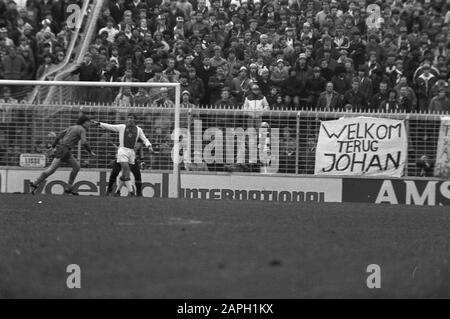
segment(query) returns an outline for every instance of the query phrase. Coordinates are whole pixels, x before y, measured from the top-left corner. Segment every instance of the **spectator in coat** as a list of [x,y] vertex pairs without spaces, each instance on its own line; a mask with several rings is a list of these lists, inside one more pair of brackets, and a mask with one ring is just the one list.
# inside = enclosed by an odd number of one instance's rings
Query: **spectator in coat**
[[18,54],[15,46],[10,46],[8,49],[8,54],[2,59],[0,67],[0,77],[4,79],[17,80],[22,79],[26,71],[27,66],[25,61],[23,57]]
[[[210,77],[216,74],[216,69],[211,66],[211,62],[209,57],[204,57],[206,58],[203,58],[202,64],[196,71],[197,75],[203,82],[205,88],[207,88]],[[209,90],[206,90],[203,98],[200,102],[202,103],[200,104],[206,105],[210,104],[210,95]]]
[[318,99],[317,104],[317,108],[323,110],[328,110],[339,109],[341,106],[341,101],[340,96],[335,90],[334,92],[334,87],[333,82],[330,81],[326,83],[326,87],[325,91],[321,93]]
[[448,97],[444,88],[440,88],[438,95],[432,98],[429,105],[428,110],[431,112],[449,112],[450,110],[450,102]]
[[198,105],[202,100],[205,94],[205,87],[203,82],[196,74],[196,70],[194,67],[190,67],[187,71],[188,71],[188,79],[187,77],[188,84],[187,89],[190,93],[191,95],[190,97],[192,102]]
[[367,102],[362,92],[360,91],[359,86],[359,79],[355,78],[352,83],[352,88],[345,93],[343,99],[343,104],[346,108],[346,109],[350,108],[354,110],[366,110],[367,108]]
[[222,87],[220,99],[215,102],[214,104],[215,106],[224,107],[235,107],[238,105],[236,101],[231,94],[230,88],[228,87],[224,87],[223,89]]
[[381,103],[385,101],[388,97],[388,83],[383,81],[379,85],[379,92],[374,95],[371,99],[370,101],[369,108],[372,110],[379,110],[381,107]]
[[284,81],[289,77],[289,67],[286,66],[283,59],[278,59],[276,65],[273,67],[272,72],[270,78],[271,81],[274,85],[281,86]]
[[423,74],[419,75],[416,81],[417,82],[418,102],[418,106],[420,110],[427,110],[431,99],[431,95],[430,93],[433,86],[437,81],[437,77],[432,73],[429,66],[423,66]]
[[313,73],[312,77],[309,78],[306,83],[306,89],[308,92],[308,104],[312,106],[316,105],[319,96],[323,91],[325,88],[326,80],[322,77],[321,76],[321,71],[320,67],[316,66],[313,69]]
[[358,71],[358,76],[360,83],[359,88],[365,99],[368,100],[373,97],[373,90],[372,83],[371,79],[367,76],[366,70],[364,66],[360,66],[359,70]]
[[398,112],[402,109],[401,108],[398,102],[397,93],[395,90],[391,89],[388,94],[388,98],[384,101],[381,104],[379,110],[381,112],[388,112],[386,113],[393,112]]
[[211,104],[215,104],[216,101],[220,99],[222,88],[231,86],[231,78],[227,76],[225,70],[221,67],[217,67],[216,71],[216,75],[214,75],[210,77],[208,82],[209,100]]
[[261,94],[260,88],[257,84],[253,84],[251,88],[250,94],[246,96],[243,107],[243,110],[245,110],[248,117],[247,124],[248,127],[256,127],[254,128],[260,127],[262,116],[263,111],[269,110],[269,105],[265,96]]
[[[83,62],[74,69],[76,70],[72,71],[73,75],[79,74],[79,81],[99,81],[100,77],[100,72],[96,66],[92,62],[92,57],[90,53],[87,53],[84,57]],[[90,87],[80,87],[80,101],[86,101],[90,102],[95,100],[95,90]]]

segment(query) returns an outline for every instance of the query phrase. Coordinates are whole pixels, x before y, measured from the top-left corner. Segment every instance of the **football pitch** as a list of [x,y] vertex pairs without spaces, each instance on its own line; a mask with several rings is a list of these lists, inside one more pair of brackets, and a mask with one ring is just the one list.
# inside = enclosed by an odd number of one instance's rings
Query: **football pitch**
[[[0,298],[93,298],[317,298],[355,297],[359,298],[450,297],[450,212],[448,207],[427,207],[392,205],[288,203],[241,201],[217,201],[161,199],[12,195],[0,195]],[[81,289],[68,289],[66,266],[77,263],[81,269]],[[379,264],[381,288],[368,289],[366,280],[370,274],[367,270],[369,264]]]

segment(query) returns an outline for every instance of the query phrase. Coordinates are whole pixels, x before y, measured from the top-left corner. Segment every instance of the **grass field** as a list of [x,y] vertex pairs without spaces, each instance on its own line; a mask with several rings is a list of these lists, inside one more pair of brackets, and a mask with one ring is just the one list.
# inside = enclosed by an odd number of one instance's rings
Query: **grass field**
[[[450,297],[450,212],[448,207],[422,207],[355,204],[294,204],[262,202],[215,201],[48,196],[0,195],[0,298],[39,297],[58,297],[71,298],[94,297],[173,298],[229,298],[394,297]],[[81,268],[81,289],[67,289],[66,284],[66,266],[77,263]],[[368,289],[366,284],[368,264],[378,264],[381,268],[381,289]]]

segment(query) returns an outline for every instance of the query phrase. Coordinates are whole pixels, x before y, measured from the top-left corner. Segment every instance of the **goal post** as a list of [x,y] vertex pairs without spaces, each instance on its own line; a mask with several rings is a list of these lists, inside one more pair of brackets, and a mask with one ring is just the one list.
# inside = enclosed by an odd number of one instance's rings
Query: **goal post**
[[[74,123],[69,121],[70,117],[75,113],[70,111],[71,109],[80,111],[91,110],[99,114],[114,114],[115,112],[139,112],[145,114],[150,111],[154,112],[156,108],[148,108],[157,98],[149,95],[148,104],[142,105],[131,105],[111,103],[97,100],[93,102],[82,99],[76,99],[72,93],[70,99],[62,96],[52,99],[49,105],[41,105],[28,100],[26,96],[14,96],[14,88],[25,87],[46,87],[71,88],[75,90],[82,88],[92,89],[93,88],[97,89],[94,94],[101,92],[101,88],[113,88],[121,93],[124,88],[138,90],[143,87],[146,92],[156,89],[167,88],[175,91],[171,97],[173,113],[172,152],[172,175],[169,186],[169,196],[175,198],[179,198],[180,194],[180,147],[179,143],[180,131],[180,113],[181,87],[179,83],[130,82],[100,82],[78,81],[36,81],[14,80],[0,80],[0,111],[6,110],[8,106],[20,105],[27,115],[26,108],[33,107],[34,113],[38,112],[41,119],[47,119],[50,121],[55,118],[55,114],[60,111],[62,112],[61,117],[67,117],[65,121],[59,121],[68,126]],[[4,91],[12,91],[12,99],[8,101],[5,97]],[[96,118],[94,119],[106,121],[111,120],[111,115],[108,119]],[[152,144],[152,140],[149,136],[149,132],[144,131]],[[23,120],[24,124],[31,124],[26,123],[29,113]],[[161,111],[167,111],[167,108],[162,108]],[[23,138],[25,141],[26,137],[24,134]]]

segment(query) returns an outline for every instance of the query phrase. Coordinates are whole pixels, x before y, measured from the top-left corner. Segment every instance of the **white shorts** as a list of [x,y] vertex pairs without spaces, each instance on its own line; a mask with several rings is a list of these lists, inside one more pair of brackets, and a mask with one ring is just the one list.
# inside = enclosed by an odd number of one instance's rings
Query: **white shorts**
[[128,163],[132,165],[136,164],[135,163],[135,157],[136,159],[135,151],[132,149],[127,148],[123,147],[119,147],[118,151],[117,152],[117,162],[120,163]]

